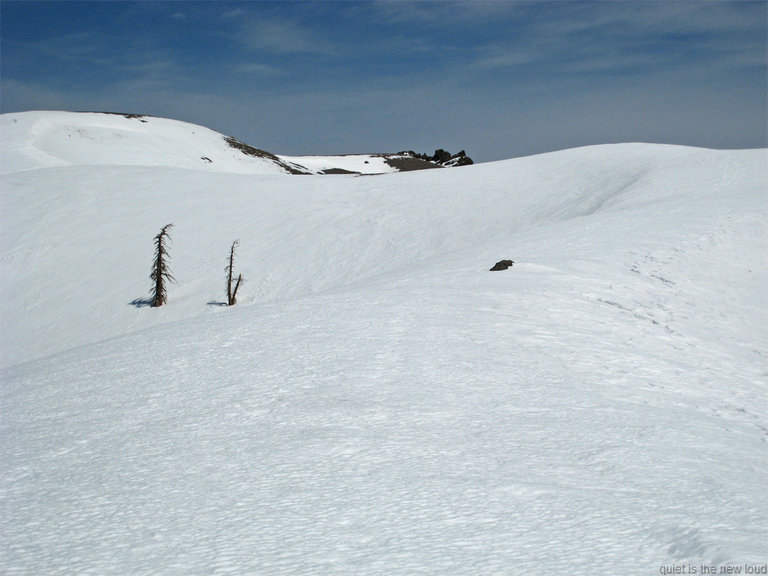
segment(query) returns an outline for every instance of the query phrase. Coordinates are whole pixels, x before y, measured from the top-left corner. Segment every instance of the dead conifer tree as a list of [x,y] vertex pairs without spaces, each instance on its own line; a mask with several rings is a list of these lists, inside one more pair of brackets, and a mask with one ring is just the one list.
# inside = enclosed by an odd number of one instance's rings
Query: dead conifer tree
[[168,265],[169,256],[167,246],[169,239],[169,229],[173,227],[173,224],[167,224],[155,238],[155,257],[150,278],[153,282],[150,306],[157,307],[161,306],[167,302],[167,282],[176,282]]
[[233,281],[234,269],[233,265],[235,252],[236,248],[239,244],[239,239],[233,242],[230,250],[229,263],[226,269],[227,273],[227,302],[228,306],[233,306],[236,302],[236,294],[242,280],[242,275],[239,274],[233,288]]

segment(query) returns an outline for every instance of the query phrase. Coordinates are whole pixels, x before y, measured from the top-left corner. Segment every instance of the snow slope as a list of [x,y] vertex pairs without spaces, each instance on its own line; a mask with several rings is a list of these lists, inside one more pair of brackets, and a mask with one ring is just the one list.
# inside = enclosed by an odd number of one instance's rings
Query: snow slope
[[363,154],[344,156],[279,156],[247,145],[204,127],[174,120],[131,114],[99,113],[80,113],[49,111],[0,115],[0,174],[51,167],[107,165],[160,166],[220,173],[270,174],[279,173],[317,174],[330,170],[342,170],[364,174],[391,173],[399,170],[386,162],[388,158],[402,158],[399,154]]
[[[82,160],[7,173],[2,178],[0,246],[2,345],[0,444],[0,573],[12,574],[656,574],[674,567],[709,565],[759,568],[768,562],[768,411],[766,406],[768,293],[767,151],[716,151],[656,145],[628,144],[592,147],[463,168],[360,177],[209,172],[177,166],[95,165]],[[153,235],[173,221],[172,268],[178,281],[165,308],[146,308]],[[247,279],[236,307],[221,307],[228,245],[240,238],[236,267]],[[488,272],[497,259],[516,260],[510,271]]]
[[380,174],[398,172],[391,164],[387,163],[387,159],[403,157],[399,155],[351,154],[340,156],[280,156],[284,160],[303,167],[313,173],[318,174],[329,171],[338,170],[354,173],[367,174]]

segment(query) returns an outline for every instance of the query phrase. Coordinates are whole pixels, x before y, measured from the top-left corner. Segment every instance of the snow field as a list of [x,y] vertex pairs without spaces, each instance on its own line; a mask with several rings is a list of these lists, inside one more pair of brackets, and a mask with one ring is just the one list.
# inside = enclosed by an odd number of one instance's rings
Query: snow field
[[[654,574],[670,563],[733,565],[767,562],[768,413],[765,396],[768,305],[766,151],[721,152],[651,145],[610,145],[463,168],[366,177],[215,174],[173,166],[63,166],[7,174],[3,177],[0,278],[3,331],[0,406],[0,571],[9,574]],[[171,266],[179,284],[170,288],[168,306],[156,310],[130,303],[146,298],[153,237],[167,222],[174,222]],[[236,267],[247,279],[235,308],[221,307],[228,245],[240,238]],[[507,272],[487,272],[496,260],[516,260]]]
[[[717,179],[730,159],[701,151],[670,148],[671,161],[665,158],[665,150],[630,146],[616,152],[607,147],[486,165],[481,167],[364,177],[304,177],[225,175],[166,168],[90,166],[27,171],[5,176],[4,212],[8,215],[0,232],[4,255],[0,268],[3,280],[0,313],[13,329],[0,339],[3,366],[42,356],[70,347],[113,337],[127,330],[218,311],[212,304],[223,301],[223,268],[231,241],[241,240],[236,266],[248,282],[240,289],[240,303],[270,301],[342,286],[432,259],[436,256],[560,220],[589,215],[607,202],[635,209],[634,202],[661,202],[664,194],[675,193],[683,204],[691,197],[705,197],[719,182],[703,182],[698,163],[711,161],[711,179]],[[156,315],[129,305],[147,299],[154,234],[172,221],[171,266],[180,285],[171,288],[169,307]],[[643,185],[636,201],[629,187],[652,166],[670,162],[670,169],[657,169],[663,185]],[[673,160],[693,155],[693,172],[681,175]],[[678,221],[688,207],[675,207]],[[638,164],[627,167],[626,155]],[[581,257],[575,249],[571,257],[578,261]]]
[[[446,266],[449,275],[427,272],[374,283],[346,293],[311,296],[157,328],[7,370],[5,403],[28,408],[6,420],[8,445],[36,447],[32,453],[3,454],[11,469],[27,474],[11,483],[10,502],[34,505],[4,507],[16,526],[43,527],[34,550],[4,538],[29,572],[121,573],[126,565],[142,573],[440,573],[446,571],[489,573],[649,573],[666,559],[702,559],[714,563],[764,559],[764,493],[765,413],[758,408],[763,389],[712,365],[686,366],[674,349],[596,301],[575,302],[566,287],[541,295],[545,275],[522,264],[507,276],[461,272],[479,259],[467,257]],[[572,304],[568,329],[547,317]],[[617,324],[608,340],[591,324],[603,325],[612,317]],[[715,370],[728,389],[705,386]],[[13,430],[25,430],[24,443]]]

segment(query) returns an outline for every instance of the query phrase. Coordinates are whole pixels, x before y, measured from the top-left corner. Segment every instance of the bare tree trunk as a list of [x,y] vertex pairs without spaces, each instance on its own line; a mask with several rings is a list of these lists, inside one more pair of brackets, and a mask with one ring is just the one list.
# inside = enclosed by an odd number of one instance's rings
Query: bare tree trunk
[[226,269],[227,273],[227,303],[229,307],[236,303],[236,294],[242,280],[242,275],[239,275],[233,288],[234,262],[234,257],[236,248],[239,244],[239,239],[233,242],[230,250],[229,263]]
[[236,304],[236,297],[237,291],[241,283],[242,279],[242,275],[240,274],[239,273],[234,289],[233,289],[229,303],[230,306]]
[[173,224],[167,224],[155,238],[155,257],[150,278],[154,282],[151,292],[151,307],[159,307],[167,302],[167,282],[175,282],[167,262],[170,258],[168,254],[167,245],[169,238],[169,229],[173,227]]

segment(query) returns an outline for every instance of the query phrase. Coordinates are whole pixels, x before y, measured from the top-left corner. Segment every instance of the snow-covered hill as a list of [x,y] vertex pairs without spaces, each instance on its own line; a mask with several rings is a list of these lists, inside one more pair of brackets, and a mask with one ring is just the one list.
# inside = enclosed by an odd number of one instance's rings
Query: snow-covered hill
[[[0,210],[2,357],[0,408],[0,572],[10,574],[657,574],[692,566],[763,567],[768,560],[768,410],[766,404],[768,332],[768,157],[765,150],[720,151],[642,144],[598,146],[469,167],[374,176],[289,176],[266,161],[210,156],[215,172],[196,162],[207,134],[197,126],[183,157],[152,166],[160,152],[118,147],[111,135],[99,162],[71,143],[82,129],[96,139],[92,123],[32,140],[14,124],[44,125],[50,114],[2,115],[3,168]],[[172,221],[171,265],[176,279],[164,308],[146,307],[154,234]],[[235,267],[246,279],[235,307],[223,307],[227,251],[235,238],[241,241]],[[516,261],[506,272],[488,272],[502,258]]]
[[50,111],[7,114],[0,119],[1,174],[47,167],[108,165],[161,166],[220,173],[271,174],[277,173],[310,174],[349,172],[361,174],[387,173],[440,166],[402,154],[362,154],[343,156],[279,156],[200,126],[174,120],[133,114],[97,113],[79,113]]

